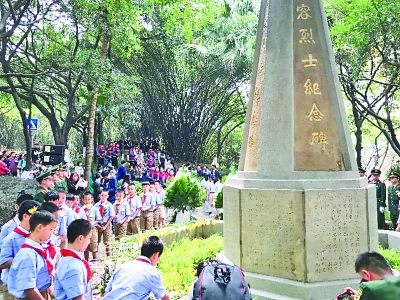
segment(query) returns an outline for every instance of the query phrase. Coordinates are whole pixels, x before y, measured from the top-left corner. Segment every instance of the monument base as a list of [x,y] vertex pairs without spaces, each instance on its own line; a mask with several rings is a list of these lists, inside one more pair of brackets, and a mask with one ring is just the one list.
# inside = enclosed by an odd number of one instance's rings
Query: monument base
[[358,277],[354,269],[354,263],[358,254],[367,251],[377,251],[378,245],[375,187],[351,188],[344,189],[333,186],[329,189],[272,189],[242,188],[238,179],[234,180],[229,179],[224,185],[224,253],[231,261],[247,272],[266,275],[306,283],[315,283],[331,281],[355,279]]
[[[359,285],[359,279],[342,280],[322,282],[312,283],[306,283],[285,279],[248,272],[244,272],[246,281],[249,283],[251,292],[253,298],[257,297],[258,300],[332,300],[347,287],[351,287],[357,289]],[[217,255],[217,259],[222,262],[228,264],[234,264],[224,255],[224,251]]]

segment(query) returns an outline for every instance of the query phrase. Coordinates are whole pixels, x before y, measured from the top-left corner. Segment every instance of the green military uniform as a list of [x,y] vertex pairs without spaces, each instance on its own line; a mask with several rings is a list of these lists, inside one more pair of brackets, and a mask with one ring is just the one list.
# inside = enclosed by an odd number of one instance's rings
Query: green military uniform
[[[44,197],[47,192],[51,190],[46,188],[42,186],[41,186],[39,191],[35,196],[35,200],[41,203],[45,202],[44,201]],[[36,180],[41,184],[43,180],[48,179],[52,176],[51,175],[49,171],[46,172],[37,176]]]
[[[398,217],[399,217],[398,207],[399,203],[399,198],[397,194],[397,190],[399,186],[398,182],[397,184],[394,184],[388,188],[388,197],[389,209],[391,220],[393,225],[393,229],[396,230]],[[394,178],[399,178],[400,176],[396,173],[392,173],[390,176],[391,180],[394,176]]]
[[59,180],[54,184],[54,188],[63,188],[66,192],[68,191],[68,187],[66,179],[65,180],[64,178]]
[[[377,207],[377,211],[378,229],[384,229],[385,222],[385,218],[384,214],[385,213],[380,211],[380,207],[386,208],[386,186],[382,181],[378,180],[377,181],[373,183],[376,185],[376,189]],[[370,172],[374,175],[378,175],[382,174],[380,170],[375,169]]]
[[[68,188],[67,179],[65,178],[61,178],[54,184],[54,188],[62,188],[67,192],[68,192]],[[68,169],[66,165],[59,165],[58,168],[59,172],[62,171],[67,171],[67,169]]]
[[40,191],[36,194],[34,198],[35,198],[35,200],[42,204],[44,201],[44,196],[49,190],[42,187],[41,187]]
[[353,300],[395,300],[400,299],[400,277],[391,277],[386,280],[381,280],[366,282],[361,284],[359,289]]

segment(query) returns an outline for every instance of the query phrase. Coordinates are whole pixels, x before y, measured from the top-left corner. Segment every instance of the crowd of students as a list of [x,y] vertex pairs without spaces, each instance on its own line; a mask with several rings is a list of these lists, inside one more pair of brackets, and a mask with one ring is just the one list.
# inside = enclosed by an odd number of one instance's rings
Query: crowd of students
[[[96,258],[98,240],[103,236],[106,243],[106,237],[111,235],[111,221],[116,219],[115,229],[118,236],[121,232],[121,221],[130,220],[130,205],[116,204],[112,205],[107,201],[108,191],[101,192],[100,202],[94,206],[92,205],[93,199],[91,193],[86,193],[83,200],[85,205],[81,207],[77,206],[78,198],[59,189],[58,194],[52,191],[45,194],[45,201],[41,204],[30,195],[25,194],[18,197],[15,204],[17,215],[2,227],[0,239],[1,246],[0,261],[2,288],[7,298],[16,299],[84,299],[88,300],[92,298],[92,290],[90,282],[92,275],[88,262],[88,255],[91,250]],[[153,244],[145,243],[142,252],[145,256],[142,260],[148,259],[150,263],[154,257],[154,250],[145,248]],[[165,298],[166,291],[159,288],[155,290],[150,288],[148,292],[152,291]],[[162,249],[157,252],[158,257],[162,254]],[[107,289],[112,290],[112,282]],[[155,265],[159,261],[153,261]],[[117,280],[118,274],[113,280]]]
[[[91,193],[86,191],[81,198],[79,193],[71,194],[60,183],[65,182],[62,175],[58,174],[56,183],[51,173],[47,172],[37,178],[43,188],[34,198],[30,195],[23,195],[18,198],[15,205],[18,214],[2,227],[0,238],[1,251],[0,256],[0,267],[3,271],[1,279],[5,290],[14,297],[21,298],[41,299],[39,295],[47,300],[48,292],[58,299],[73,299],[71,298],[57,298],[57,284],[62,283],[63,279],[57,279],[57,271],[55,275],[54,284],[55,291],[48,290],[48,284],[59,261],[60,277],[67,276],[68,269],[77,269],[80,275],[90,274],[75,266],[79,262],[62,263],[62,257],[77,251],[82,262],[89,259],[90,252],[94,260],[98,258],[98,245],[102,240],[106,247],[106,255],[112,255],[110,246],[113,229],[116,238],[129,234],[134,234],[142,230],[148,230],[165,226],[165,210],[162,204],[164,200],[165,193],[160,181],[148,182],[142,182],[143,194],[137,196],[135,184],[129,184],[126,190],[116,189],[114,204],[108,201],[109,193],[107,189],[102,189],[99,194],[99,200],[96,204]],[[43,258],[45,263],[40,268],[36,268],[37,274],[33,274],[34,270],[24,270],[34,264],[40,263]],[[23,250],[24,256],[20,258],[17,254],[23,249],[27,247],[35,251]],[[36,284],[36,291],[30,291],[32,283]],[[85,231],[80,230],[90,227],[90,235]],[[19,281],[27,282],[21,285],[15,285]],[[48,275],[45,271],[47,265],[49,269]]]

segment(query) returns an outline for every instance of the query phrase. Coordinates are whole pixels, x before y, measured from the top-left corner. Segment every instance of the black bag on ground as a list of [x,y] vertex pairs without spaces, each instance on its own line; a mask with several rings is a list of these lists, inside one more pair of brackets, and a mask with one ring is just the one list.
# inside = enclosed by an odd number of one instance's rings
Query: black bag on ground
[[245,280],[243,272],[239,267],[225,264],[213,264],[204,267],[197,281],[195,282],[193,290],[193,300],[223,300],[227,299],[232,300],[252,300],[250,293],[249,286]]

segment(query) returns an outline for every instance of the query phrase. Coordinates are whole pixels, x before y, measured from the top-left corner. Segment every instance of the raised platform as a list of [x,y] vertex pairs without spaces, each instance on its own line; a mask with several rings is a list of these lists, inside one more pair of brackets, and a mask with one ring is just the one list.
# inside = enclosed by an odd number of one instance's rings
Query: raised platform
[[385,230],[378,230],[378,235],[379,243],[382,247],[395,250],[400,250],[400,232]]
[[[310,283],[306,283],[269,276],[252,273],[248,272],[244,272],[246,281],[249,283],[252,296],[262,300],[332,300],[347,287],[352,287],[356,289],[359,285],[359,279],[354,279],[335,281],[330,281]],[[217,255],[218,260],[225,263],[234,265],[222,252]]]

